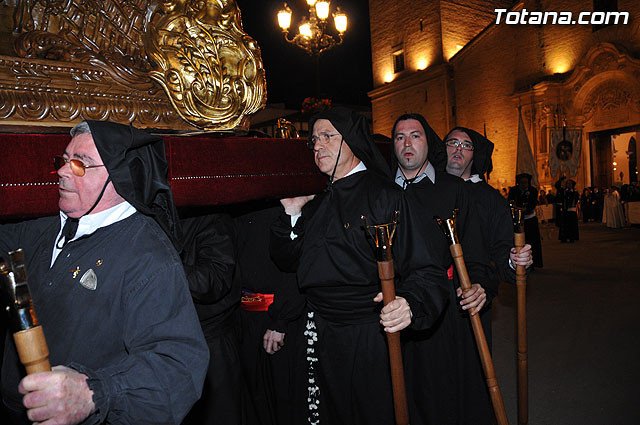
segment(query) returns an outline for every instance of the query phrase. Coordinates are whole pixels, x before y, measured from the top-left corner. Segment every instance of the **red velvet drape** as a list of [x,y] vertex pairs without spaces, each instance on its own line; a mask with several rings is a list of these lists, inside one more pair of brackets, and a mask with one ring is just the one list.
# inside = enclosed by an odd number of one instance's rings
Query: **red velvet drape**
[[[199,206],[227,204],[263,198],[276,198],[319,192],[324,186],[326,178],[319,173],[313,161],[312,154],[306,147],[303,139],[273,139],[230,137],[193,137],[165,136],[166,151],[169,164],[169,178],[177,206]],[[0,134],[0,218],[22,218],[57,214],[57,176],[53,171],[52,158],[63,151],[70,140],[69,135],[35,134]]]

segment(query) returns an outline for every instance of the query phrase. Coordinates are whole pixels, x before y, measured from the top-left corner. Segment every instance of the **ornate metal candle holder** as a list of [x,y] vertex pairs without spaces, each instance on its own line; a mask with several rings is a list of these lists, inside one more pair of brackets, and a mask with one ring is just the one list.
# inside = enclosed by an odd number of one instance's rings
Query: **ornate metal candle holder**
[[394,236],[397,226],[398,211],[396,209],[392,221],[388,223],[376,225],[369,225],[366,216],[360,215],[365,224],[365,228],[370,235],[376,246],[376,251],[377,261],[388,261],[392,260],[392,255],[391,248]]
[[7,311],[10,317],[10,325],[13,332],[29,329],[39,325],[38,321],[34,311],[32,301],[27,283],[26,269],[24,263],[22,250],[17,250],[9,253],[10,257],[11,267],[0,256],[0,277],[4,294]]
[[9,317],[10,328],[13,334],[20,360],[25,367],[28,374],[51,370],[48,358],[49,353],[42,328],[39,323],[35,313],[27,281],[27,274],[22,250],[18,249],[9,253],[10,265],[6,263],[4,259],[0,256],[0,287]]
[[450,245],[459,244],[457,233],[456,226],[457,215],[459,211],[458,209],[454,209],[452,213],[452,218],[448,219],[442,219],[438,216],[433,217],[436,221],[441,229]]
[[[383,302],[385,306],[395,299],[394,268],[391,248],[397,225],[398,211],[394,211],[393,220],[389,223],[369,226],[366,216],[362,215],[361,219],[365,222],[365,229],[370,235],[376,246],[376,254],[378,266],[378,274],[380,279],[383,298]],[[408,425],[409,420],[406,396],[400,337],[399,332],[387,333],[392,385],[396,423],[398,425]]]
[[513,222],[514,229],[514,233],[524,233],[524,208],[516,206],[512,201],[510,204],[510,209]]

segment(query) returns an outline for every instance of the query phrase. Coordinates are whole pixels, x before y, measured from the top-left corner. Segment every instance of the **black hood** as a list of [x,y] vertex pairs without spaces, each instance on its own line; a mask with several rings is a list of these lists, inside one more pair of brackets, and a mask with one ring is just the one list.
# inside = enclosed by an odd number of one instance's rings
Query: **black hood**
[[442,141],[434,130],[430,126],[424,117],[420,114],[411,113],[401,115],[395,122],[392,129],[392,142],[391,146],[392,150],[392,157],[395,158],[395,151],[393,142],[397,125],[401,121],[412,119],[417,120],[422,126],[426,136],[428,149],[427,158],[428,162],[437,170],[442,171],[445,169],[447,158],[446,150]]
[[494,144],[484,136],[474,130],[463,127],[456,127],[449,131],[449,132],[445,138],[445,142],[448,139],[450,134],[456,130],[464,132],[469,136],[473,144],[474,149],[473,154],[473,160],[471,168],[471,174],[478,174],[480,177],[485,178],[485,172],[488,179],[493,168],[491,156],[494,148]]
[[519,173],[521,174],[517,174],[515,178],[516,180],[516,185],[518,185],[520,179],[524,177],[525,178],[529,181],[528,182],[529,186],[531,186],[532,177],[533,177],[531,174],[527,173]]
[[368,170],[370,170],[386,178],[390,178],[390,170],[384,158],[374,142],[366,118],[360,114],[347,108],[341,107],[335,107],[316,114],[312,116],[309,122],[310,138],[312,133],[315,122],[320,119],[328,119],[331,123],[341,135],[355,156],[364,163]]
[[131,126],[111,122],[87,120],[94,142],[118,194],[131,204],[140,212],[153,218],[167,234],[177,250],[181,250],[180,242],[181,234],[178,215],[173,199],[172,192],[167,180],[168,168],[163,139]]

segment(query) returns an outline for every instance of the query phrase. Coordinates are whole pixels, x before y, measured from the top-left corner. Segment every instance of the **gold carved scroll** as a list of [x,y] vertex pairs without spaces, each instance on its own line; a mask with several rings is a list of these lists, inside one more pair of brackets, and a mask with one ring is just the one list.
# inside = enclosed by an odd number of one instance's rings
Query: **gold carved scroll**
[[[0,100],[4,105],[0,110],[0,122],[36,121],[40,125],[60,125],[81,119],[108,119],[120,122],[130,122],[143,127],[219,130],[248,127],[246,116],[258,111],[266,103],[266,82],[259,48],[255,40],[242,31],[240,10],[232,0],[124,0],[16,0],[1,13],[14,19],[10,50],[6,40],[0,40]],[[7,51],[16,52],[12,57]]]

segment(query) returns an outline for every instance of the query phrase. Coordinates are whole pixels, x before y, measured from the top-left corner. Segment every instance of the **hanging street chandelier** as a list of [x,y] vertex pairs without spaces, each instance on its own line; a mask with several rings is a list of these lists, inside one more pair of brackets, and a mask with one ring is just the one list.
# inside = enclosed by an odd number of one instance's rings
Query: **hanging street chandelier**
[[299,32],[291,37],[289,31],[291,24],[292,11],[285,2],[284,7],[277,13],[278,23],[283,32],[286,41],[296,45],[304,50],[312,56],[317,56],[333,47],[342,43],[343,39],[343,35],[347,28],[347,15],[337,7],[332,16],[334,21],[337,36],[326,32],[327,21],[330,13],[330,1],[322,0],[306,0],[309,7],[309,17],[303,17],[298,28]]

